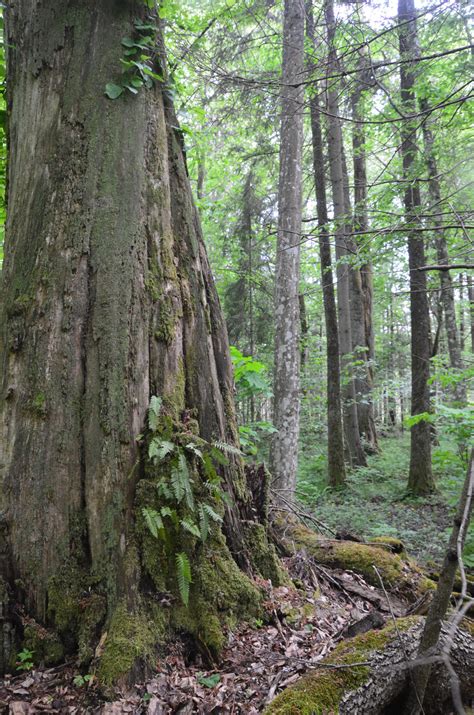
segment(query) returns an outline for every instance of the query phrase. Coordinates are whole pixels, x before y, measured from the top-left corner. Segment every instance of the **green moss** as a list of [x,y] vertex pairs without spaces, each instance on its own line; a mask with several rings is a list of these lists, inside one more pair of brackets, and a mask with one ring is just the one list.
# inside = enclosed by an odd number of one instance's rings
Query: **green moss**
[[29,406],[31,412],[42,418],[46,416],[47,412],[46,405],[46,398],[44,393],[41,392],[36,394],[34,398],[30,401]]
[[324,541],[314,532],[302,525],[297,525],[290,530],[297,547],[304,548],[320,563],[332,567],[350,569],[362,575],[371,584],[379,587],[380,583],[373,567],[376,566],[385,584],[393,586],[399,582],[403,575],[403,563],[400,557],[376,547],[349,541]]
[[405,552],[405,547],[403,543],[400,539],[394,537],[384,536],[378,536],[370,539],[370,543],[376,544],[380,544],[382,546],[386,546],[394,553],[400,554]]
[[199,547],[192,561],[193,567],[193,580],[190,591],[189,608],[182,606],[172,611],[172,624],[175,629],[185,631],[194,636],[204,651],[212,659],[216,659],[225,643],[224,626],[234,627],[237,622],[257,617],[261,612],[261,595],[248,578],[238,567],[232,558],[222,536],[216,536],[209,544]]
[[156,339],[164,342],[165,344],[170,345],[175,337],[177,324],[178,320],[182,317],[181,313],[177,311],[173,303],[173,299],[171,294],[166,294],[161,299],[159,305],[158,327],[154,334]]
[[95,647],[98,641],[100,626],[104,621],[106,614],[106,598],[97,594],[92,594],[80,602],[81,611],[78,632],[78,660],[81,665],[85,665],[93,659]]
[[[362,686],[370,676],[369,666],[355,666],[352,668],[315,670],[302,678],[293,686],[288,688],[276,698],[265,711],[265,715],[325,715],[338,712],[341,699],[345,694]],[[406,631],[418,622],[417,618],[411,617],[398,620],[396,625],[391,622],[382,631],[372,631],[342,642],[336,647],[329,657],[324,660],[324,665],[348,665],[367,661],[371,653],[378,650],[383,650],[394,638],[398,638],[398,632]]]
[[122,600],[117,606],[110,622],[104,647],[104,651],[101,657],[97,674],[100,682],[104,685],[111,685],[117,683],[133,669],[138,660],[147,665],[153,657],[158,643],[163,641],[166,636],[167,620],[162,609],[157,607],[151,608],[151,604],[147,604],[147,608],[140,609],[136,612],[130,612]]
[[[177,368],[172,385],[172,389],[166,390],[163,395],[163,403],[165,408],[172,416],[178,422],[185,405],[186,377],[182,358],[179,358]],[[187,440],[189,443],[189,434]]]
[[[50,579],[48,583],[48,604],[47,617],[69,652],[77,649],[79,654],[79,661],[84,664],[94,656],[94,649],[100,634],[100,628],[105,619],[107,606],[107,602],[105,596],[97,592],[99,585],[99,579],[91,575],[86,569],[82,568],[76,556],[72,555],[65,559],[63,565],[58,574]],[[77,534],[80,529],[80,525],[76,524],[72,531]]]
[[64,647],[59,637],[55,633],[50,631],[31,620],[25,627],[22,647],[31,650],[34,654],[33,658],[35,663],[39,664],[43,663],[47,666],[55,665],[61,662],[64,658]]
[[244,526],[245,534],[245,538],[255,568],[263,578],[271,580],[273,586],[289,585],[291,582],[288,576],[281,566],[273,544],[269,543],[265,527],[261,524],[254,522],[246,522]]

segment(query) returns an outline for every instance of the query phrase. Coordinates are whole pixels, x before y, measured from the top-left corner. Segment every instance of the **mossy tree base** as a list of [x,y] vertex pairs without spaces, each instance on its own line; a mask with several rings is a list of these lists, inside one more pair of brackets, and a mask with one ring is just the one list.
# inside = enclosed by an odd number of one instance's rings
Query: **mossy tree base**
[[[416,656],[425,619],[410,617],[388,624],[383,630],[370,632],[344,641],[322,662],[320,667],[300,679],[295,685],[288,688],[275,699],[265,711],[265,715],[326,715],[333,712],[342,715],[379,715],[385,711],[395,713],[402,712],[398,708],[402,701],[407,682],[406,660]],[[464,631],[456,631],[451,652],[451,661],[460,679],[463,693],[467,696],[472,693],[474,682],[474,639]],[[434,670],[429,689],[429,698],[425,711],[431,715],[441,715],[449,711],[451,693],[449,676],[443,665],[437,665]],[[446,639],[448,629],[443,632]]]

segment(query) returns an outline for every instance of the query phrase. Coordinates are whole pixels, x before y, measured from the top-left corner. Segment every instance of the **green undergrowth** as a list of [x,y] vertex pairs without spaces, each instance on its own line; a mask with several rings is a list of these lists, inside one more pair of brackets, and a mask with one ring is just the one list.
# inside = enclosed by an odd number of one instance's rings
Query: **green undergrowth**
[[[381,454],[368,456],[368,467],[356,469],[348,475],[347,488],[339,491],[328,488],[325,479],[325,466],[323,458],[300,455],[302,460],[298,485],[298,497],[322,521],[336,531],[345,531],[367,540],[381,536],[399,538],[405,545],[408,552],[422,562],[441,563],[451,527],[456,503],[459,496],[464,478],[464,466],[456,456],[455,447],[447,440],[442,440],[441,445],[433,448],[433,467],[436,479],[436,493],[427,497],[410,497],[406,491],[409,462],[409,433],[405,432],[380,439]],[[471,527],[464,554],[465,562],[468,567],[474,567],[474,535]]]

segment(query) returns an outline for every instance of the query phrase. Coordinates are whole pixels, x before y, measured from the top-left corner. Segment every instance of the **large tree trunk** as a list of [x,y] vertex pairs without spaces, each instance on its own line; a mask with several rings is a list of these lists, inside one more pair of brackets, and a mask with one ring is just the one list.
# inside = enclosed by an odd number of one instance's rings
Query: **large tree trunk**
[[[328,459],[328,480],[330,485],[336,487],[343,485],[346,478],[344,456],[344,443],[341,400],[341,378],[339,350],[339,339],[336,302],[332,266],[330,243],[328,233],[328,219],[325,170],[318,89],[317,84],[310,99],[310,109],[312,134],[313,164],[319,234],[319,244],[326,333],[327,387]],[[312,0],[308,0],[306,5],[307,33],[313,49],[315,44]]]
[[[137,37],[133,22],[140,17],[155,26],[159,21],[141,2],[21,0],[5,10],[8,57],[9,142],[8,213],[0,322],[2,379],[1,422],[2,508],[8,533],[0,547],[7,550],[13,573],[3,567],[4,586],[31,617],[61,633],[66,648],[80,646],[85,659],[92,654],[90,640],[106,628],[103,679],[109,682],[131,670],[137,655],[145,656],[162,635],[165,622],[197,635],[208,652],[217,650],[222,638],[218,617],[241,601],[244,612],[257,594],[239,570],[217,528],[210,547],[196,540],[176,544],[179,551],[187,551],[193,565],[190,608],[161,609],[152,592],[176,591],[175,553],[162,554],[143,524],[142,509],[153,505],[160,476],[145,459],[136,437],[143,431],[151,395],[162,397],[162,420],[173,439],[183,432],[190,439],[237,443],[232,395],[233,384],[226,332],[192,199],[174,111],[162,84],[111,100],[104,96],[105,84],[120,78],[123,37]],[[246,508],[247,492],[239,459],[221,470],[223,482],[234,503],[224,512],[227,541],[241,567],[251,567],[238,507]],[[154,71],[167,74],[159,32]],[[202,489],[198,466],[192,465],[196,490]],[[222,589],[222,603],[216,604],[215,593]]]
[[[421,206],[420,188],[415,173],[417,169],[416,124],[406,118],[402,124],[402,139],[401,150],[405,183],[404,202],[407,225],[410,281],[411,341],[411,359],[412,381],[411,414],[416,415],[430,412],[430,395],[429,386],[431,347],[429,308],[426,289],[426,273],[417,269],[425,265],[425,253],[422,233],[416,230],[419,223],[418,213]],[[410,467],[408,485],[409,490],[417,494],[430,493],[434,487],[431,463],[431,433],[429,421],[423,420],[411,427]],[[400,56],[404,59],[415,59],[417,55],[417,36],[414,4],[413,0],[399,0],[398,11]],[[416,114],[415,88],[415,62],[400,64],[401,97],[405,115]]]
[[[348,254],[346,242],[349,218],[347,214],[344,186],[343,155],[343,145],[342,130],[338,116],[339,111],[337,87],[331,79],[327,94],[328,116],[328,152],[334,212],[337,269],[339,338],[343,378],[343,393],[344,403],[343,407],[344,427],[347,453],[351,463],[355,465],[366,465],[366,459],[360,441],[355,388],[352,366],[353,343],[352,339],[350,302],[351,292],[350,282],[351,278],[351,270],[347,260]],[[337,68],[335,42],[335,22],[333,0],[325,0],[325,10],[329,53],[328,58],[328,75],[336,74]]]
[[277,430],[272,441],[270,461],[276,489],[287,489],[290,495],[295,489],[298,458],[298,446],[300,401],[299,394],[300,350],[299,289],[302,204],[302,163],[304,91],[302,81],[304,69],[304,0],[285,0],[283,36],[283,58],[281,104],[280,160],[277,251],[275,285],[275,319],[274,412],[274,424]]

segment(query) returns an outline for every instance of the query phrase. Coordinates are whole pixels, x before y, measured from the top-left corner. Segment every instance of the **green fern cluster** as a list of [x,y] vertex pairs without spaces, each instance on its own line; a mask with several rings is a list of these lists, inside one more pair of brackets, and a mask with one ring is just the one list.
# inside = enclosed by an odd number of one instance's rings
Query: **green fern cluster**
[[[151,398],[148,415],[148,426],[151,437],[148,442],[148,458],[155,467],[165,462],[168,468],[162,470],[162,475],[157,485],[158,494],[164,505],[158,510],[143,506],[142,514],[148,529],[153,537],[171,545],[170,534],[178,532],[190,534],[203,543],[207,540],[213,525],[222,523],[222,517],[212,505],[228,501],[228,496],[221,488],[217,466],[229,464],[225,453],[241,455],[240,449],[223,442],[208,443],[201,439],[193,440],[188,433],[183,441],[183,432],[178,440],[171,430],[160,430],[161,399],[155,396]],[[189,589],[192,579],[190,562],[187,553],[181,552],[175,554],[178,588],[183,603],[187,606],[189,602]],[[194,481],[190,465],[194,465],[203,477],[202,483],[206,494],[206,498],[195,499]]]

